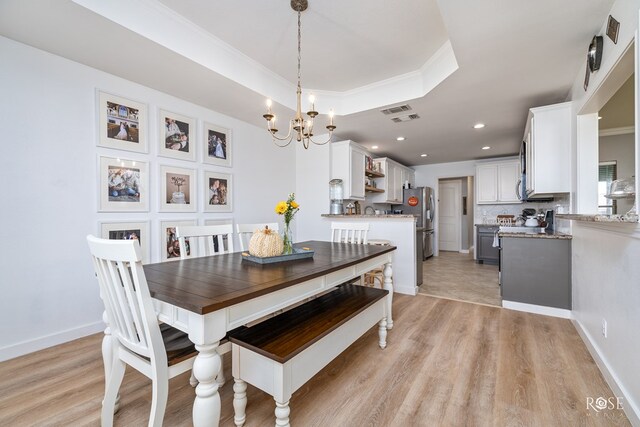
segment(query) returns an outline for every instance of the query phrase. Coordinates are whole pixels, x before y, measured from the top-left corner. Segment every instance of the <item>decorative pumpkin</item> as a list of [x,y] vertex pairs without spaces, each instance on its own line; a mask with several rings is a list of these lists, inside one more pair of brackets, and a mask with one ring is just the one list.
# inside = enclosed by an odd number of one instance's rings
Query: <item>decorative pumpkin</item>
[[281,255],[283,252],[283,240],[279,234],[265,226],[265,229],[255,231],[252,236],[249,243],[249,252],[252,256],[261,257],[269,257]]

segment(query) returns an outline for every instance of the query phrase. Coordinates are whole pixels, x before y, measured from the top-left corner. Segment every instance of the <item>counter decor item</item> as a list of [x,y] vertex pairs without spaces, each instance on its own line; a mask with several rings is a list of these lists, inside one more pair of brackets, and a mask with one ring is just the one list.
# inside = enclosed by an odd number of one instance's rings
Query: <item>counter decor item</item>
[[604,196],[605,197],[612,200],[627,199],[632,199],[632,207],[625,215],[636,215],[635,202],[635,198],[636,194],[635,187],[635,177],[630,178],[617,180],[612,181],[610,186],[609,193]]
[[264,229],[255,231],[252,236],[249,243],[249,251],[250,255],[263,258],[276,256],[282,254],[284,249],[283,239],[279,235],[278,233],[265,226]]
[[290,223],[299,209],[299,204],[295,200],[295,194],[290,192],[287,201],[282,201],[277,204],[275,208],[276,213],[284,216],[283,244],[284,248],[283,255],[293,254],[293,244]]
[[335,215],[339,215],[343,214],[343,179],[333,179],[329,182],[330,188],[330,214]]

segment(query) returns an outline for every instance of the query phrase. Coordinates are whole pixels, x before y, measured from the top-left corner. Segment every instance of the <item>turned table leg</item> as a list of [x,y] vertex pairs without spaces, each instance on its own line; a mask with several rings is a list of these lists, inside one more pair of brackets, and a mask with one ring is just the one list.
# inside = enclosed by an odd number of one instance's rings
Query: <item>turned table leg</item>
[[193,424],[195,427],[206,426],[218,426],[220,417],[221,406],[220,397],[218,391],[219,385],[215,380],[221,368],[221,360],[220,356],[216,350],[219,345],[219,341],[212,344],[197,345],[195,346],[199,353],[196,357],[193,367],[193,372],[198,383],[195,390],[196,394],[195,400],[193,406]]
[[275,427],[290,427],[289,419],[290,409],[288,400],[283,403],[276,401],[276,408],[275,410],[276,420]]
[[393,295],[394,289],[393,291],[392,269],[392,265],[390,262],[385,264],[383,271],[384,279],[384,283],[383,285],[384,289],[388,290],[389,294],[387,298],[387,329],[392,329],[393,327],[392,307]]
[[386,347],[387,327],[387,323],[386,318],[382,318],[379,323],[378,334],[379,332],[379,345],[382,350]]

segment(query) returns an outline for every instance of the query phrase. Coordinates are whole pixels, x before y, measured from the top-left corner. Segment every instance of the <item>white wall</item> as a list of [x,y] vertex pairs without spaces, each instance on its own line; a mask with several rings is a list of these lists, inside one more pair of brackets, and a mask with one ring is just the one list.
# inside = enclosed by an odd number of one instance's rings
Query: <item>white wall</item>
[[[160,220],[197,219],[201,225],[205,219],[232,218],[237,222],[273,221],[277,219],[273,209],[277,200],[284,200],[295,188],[295,149],[275,147],[264,130],[173,97],[42,51],[0,37],[0,92],[4,96],[0,108],[0,127],[3,133],[3,153],[0,157],[0,179],[5,190],[0,217],[0,236],[7,246],[6,254],[0,258],[0,293],[0,361],[101,330],[102,306],[85,239],[86,234],[99,234],[98,222],[111,220],[151,221],[151,261],[158,261],[160,254]],[[199,162],[189,162],[157,157],[158,107],[198,119],[199,136],[204,120],[233,130],[233,168],[206,166]],[[158,177],[160,164],[233,173],[233,212],[225,214],[183,213],[158,213],[159,190]],[[96,147],[97,130],[95,88],[149,104],[149,136],[150,154],[131,153]],[[105,155],[150,162],[150,213],[97,213],[97,155]],[[202,177],[198,172],[199,196]],[[175,78],[188,78],[177,73]]]
[[[623,394],[625,410],[633,425],[640,425],[640,377],[637,363],[640,352],[640,286],[640,271],[637,260],[640,253],[640,226],[636,224],[592,225],[575,221],[572,225],[573,234],[572,247],[572,267],[573,317],[577,327],[616,395]],[[571,97],[576,112],[594,113],[605,103],[594,95],[618,61],[638,30],[639,0],[617,0],[610,13],[620,22],[620,32],[617,45],[613,43],[605,34],[606,19],[598,33],[604,36],[603,59],[600,70],[592,74],[588,90],[583,91],[584,65],[577,70]],[[593,200],[593,181],[597,181],[597,125],[581,126],[582,118],[578,118],[578,134],[573,136],[572,181],[572,194],[576,194],[578,213],[591,208],[580,199]],[[608,321],[608,337],[604,338],[601,332],[602,318]],[[636,177],[638,169],[638,139],[636,134]],[[638,78],[637,58],[634,75]],[[636,104],[636,123],[639,114]],[[589,117],[594,124],[597,118]]]

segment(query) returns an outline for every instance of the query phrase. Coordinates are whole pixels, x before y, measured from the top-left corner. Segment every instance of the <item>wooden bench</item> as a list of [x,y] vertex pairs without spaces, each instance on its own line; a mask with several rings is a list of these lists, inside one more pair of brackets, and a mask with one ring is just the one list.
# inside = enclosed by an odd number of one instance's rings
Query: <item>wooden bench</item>
[[386,348],[387,290],[358,286],[349,284],[340,286],[326,294],[256,325],[229,335],[232,346],[232,369],[234,380],[234,421],[237,426],[242,426],[246,418],[245,412],[247,401],[246,394],[247,382],[273,396],[276,402],[276,426],[289,426],[289,401],[292,394],[372,327],[378,323],[379,347]]

